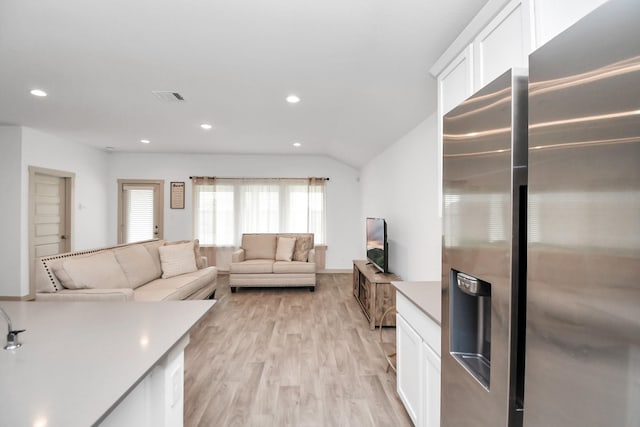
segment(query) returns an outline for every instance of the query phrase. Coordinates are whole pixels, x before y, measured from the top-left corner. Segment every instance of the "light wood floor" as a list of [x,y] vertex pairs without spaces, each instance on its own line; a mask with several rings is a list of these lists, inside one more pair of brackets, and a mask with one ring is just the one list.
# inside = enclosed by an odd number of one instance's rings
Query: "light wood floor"
[[[412,426],[411,422],[396,394],[396,381],[394,372],[385,373],[386,362],[379,345],[379,331],[369,331],[363,314],[351,293],[351,274],[319,274],[317,290],[313,293],[305,289],[241,289],[235,294],[229,293],[228,276],[220,275],[216,306],[192,331],[190,344],[185,351],[185,426]],[[395,341],[395,329],[388,328],[384,330],[384,341]]]

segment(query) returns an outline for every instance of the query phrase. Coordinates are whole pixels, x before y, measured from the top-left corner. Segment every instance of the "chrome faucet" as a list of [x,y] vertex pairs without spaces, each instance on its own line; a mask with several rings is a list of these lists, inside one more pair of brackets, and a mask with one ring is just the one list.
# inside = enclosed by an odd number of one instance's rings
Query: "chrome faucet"
[[25,329],[19,330],[13,330],[12,323],[10,318],[6,312],[0,306],[0,313],[2,313],[6,320],[8,325],[7,343],[4,347],[5,350],[13,350],[18,348],[22,346],[18,339],[18,334],[19,334],[25,331]]

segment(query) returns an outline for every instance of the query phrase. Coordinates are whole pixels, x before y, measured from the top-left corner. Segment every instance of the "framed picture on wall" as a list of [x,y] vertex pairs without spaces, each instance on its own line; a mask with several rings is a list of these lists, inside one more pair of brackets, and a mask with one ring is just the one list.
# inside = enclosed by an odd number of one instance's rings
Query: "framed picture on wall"
[[170,209],[184,209],[185,199],[185,182],[170,182]]

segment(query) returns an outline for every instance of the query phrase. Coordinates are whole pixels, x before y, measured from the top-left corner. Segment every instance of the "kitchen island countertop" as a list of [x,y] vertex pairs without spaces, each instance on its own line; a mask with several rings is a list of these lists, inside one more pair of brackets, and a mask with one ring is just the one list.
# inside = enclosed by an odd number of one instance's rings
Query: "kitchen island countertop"
[[27,329],[19,337],[23,347],[12,351],[0,350],[0,424],[10,426],[89,426],[101,422],[178,342],[188,337],[189,330],[213,307],[215,301],[170,301],[149,303],[137,302],[0,302],[11,318],[15,329]]

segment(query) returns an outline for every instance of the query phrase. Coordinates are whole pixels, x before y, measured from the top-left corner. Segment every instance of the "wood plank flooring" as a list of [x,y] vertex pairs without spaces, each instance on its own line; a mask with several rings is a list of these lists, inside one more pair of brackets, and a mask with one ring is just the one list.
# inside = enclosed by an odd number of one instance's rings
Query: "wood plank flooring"
[[[315,293],[304,289],[241,289],[235,294],[229,293],[228,275],[218,276],[217,306],[192,330],[191,341],[185,352],[185,426],[412,426],[411,422],[396,393],[396,378],[394,372],[385,373],[386,364],[379,342],[379,330],[369,331],[365,318],[351,292],[351,274],[319,274]],[[387,328],[382,331],[385,342],[395,342],[395,328]]]

